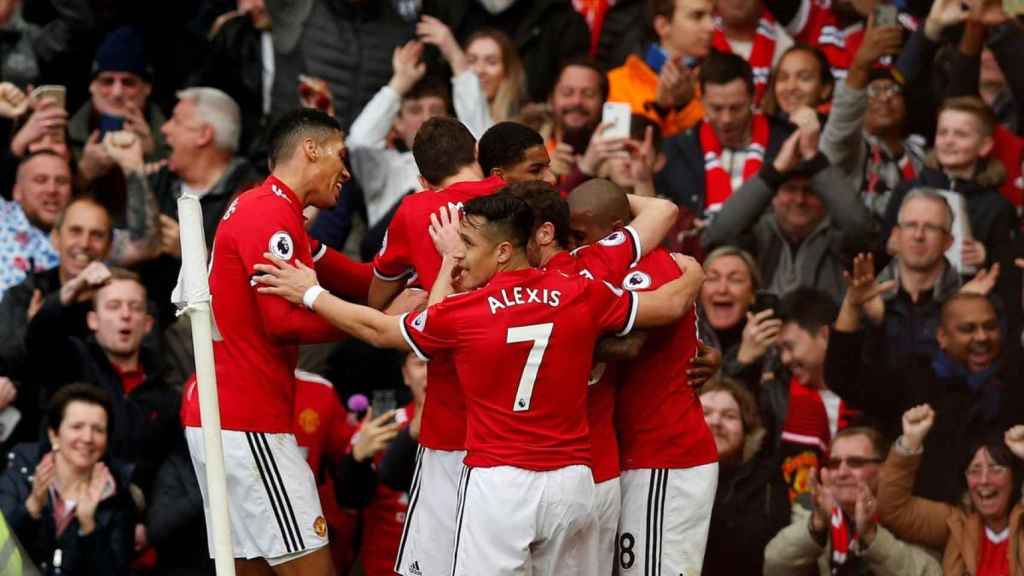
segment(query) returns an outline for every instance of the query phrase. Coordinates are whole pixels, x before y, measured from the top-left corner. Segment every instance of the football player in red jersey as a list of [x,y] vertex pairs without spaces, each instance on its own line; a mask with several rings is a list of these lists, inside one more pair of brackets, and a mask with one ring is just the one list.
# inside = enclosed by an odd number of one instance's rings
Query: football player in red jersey
[[[270,131],[271,175],[263,184],[240,195],[226,211],[214,240],[210,269],[213,318],[220,336],[214,346],[235,565],[238,574],[266,574],[269,565],[275,574],[329,575],[333,570],[328,547],[327,532],[314,477],[293,436],[294,376],[299,343],[339,340],[344,335],[320,317],[275,296],[256,293],[252,279],[255,264],[266,261],[263,254],[268,252],[283,260],[315,265],[334,288],[354,279],[346,272],[365,270],[322,246],[314,251],[303,227],[302,209],[306,206],[329,207],[335,204],[342,184],[350,177],[344,165],[345,150],[342,132],[333,117],[305,108],[285,115]],[[210,504],[205,482],[206,453],[197,409],[185,420],[186,434],[206,506]],[[358,279],[345,294],[356,299],[365,296],[366,282]]]
[[[552,188],[542,183],[525,183],[507,187],[509,191],[526,201],[534,212],[534,232],[528,244],[528,253],[532,265],[569,274],[579,274],[591,279],[618,282],[639,259],[657,246],[674,224],[679,209],[669,200],[622,195],[621,199],[635,216],[629,226],[620,226],[597,242],[570,252],[571,236],[568,203]],[[638,351],[642,341],[642,332],[623,337],[629,342],[616,342],[610,337],[603,338],[594,356],[598,359],[591,370],[588,392],[588,412],[593,461],[591,466],[595,484],[595,510],[598,532],[595,575],[609,576],[613,573],[616,541],[621,505],[619,451],[614,424],[615,387],[619,364],[611,362],[617,354],[628,355],[628,350]],[[617,187],[613,182],[593,178],[580,186],[585,191],[591,188]]]
[[445,350],[452,354],[467,399],[466,468],[462,477],[453,571],[457,574],[514,574],[525,570],[537,574],[593,574],[595,536],[590,444],[586,412],[586,387],[593,347],[599,335],[606,332],[628,333],[634,326],[670,325],[692,306],[703,277],[699,264],[687,257],[677,257],[683,276],[655,291],[636,295],[575,275],[530,269],[525,247],[533,229],[533,213],[523,201],[505,192],[468,201],[459,231],[466,248],[457,258],[463,287],[476,290],[453,296],[418,314],[394,317],[332,297],[316,284],[316,273],[300,262],[297,267],[273,258],[274,266],[259,265],[261,290],[308,306],[344,330],[377,346],[412,350],[425,359]]
[[[694,389],[688,383],[687,370],[698,349],[696,315],[692,305],[677,323],[650,331],[637,358],[623,368],[615,406],[621,461],[622,510],[618,539],[618,574],[700,574],[718,476],[717,452]],[[629,219],[621,190],[594,187],[574,190],[569,199],[573,232],[583,242],[599,241],[602,234]],[[647,293],[675,280],[679,274],[667,251],[658,248],[646,256],[621,279],[621,286],[632,293]]]

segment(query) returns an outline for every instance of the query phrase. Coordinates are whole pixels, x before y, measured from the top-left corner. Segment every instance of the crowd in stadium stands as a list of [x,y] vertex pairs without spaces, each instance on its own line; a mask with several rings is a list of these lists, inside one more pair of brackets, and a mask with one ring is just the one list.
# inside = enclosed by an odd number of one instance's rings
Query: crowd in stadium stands
[[[1024,76],[1024,4],[1019,0],[208,0],[161,2],[118,0],[0,0],[0,454],[0,574],[212,575],[204,465],[186,431],[199,424],[191,321],[171,303],[182,262],[177,199],[198,196],[207,248],[214,257],[247,221],[245,196],[260,185],[299,210],[306,229],[277,228],[241,290],[278,303],[244,319],[269,342],[299,343],[298,358],[283,363],[295,409],[280,415],[313,474],[322,511],[310,529],[329,541],[330,564],[337,575],[533,574],[1024,575]],[[292,144],[311,125],[342,130],[337,202],[313,201],[280,175],[303,153]],[[308,249],[322,289],[360,307],[330,309],[394,321],[404,340],[333,318],[314,290],[289,298],[301,275],[286,263]],[[467,311],[488,293],[490,316],[535,302],[576,332],[575,340],[511,326]],[[535,495],[587,520],[586,539],[561,525],[521,535],[516,510],[530,509]],[[535,342],[526,370],[504,391],[501,362],[476,327],[506,343]],[[499,276],[478,277],[473,244],[496,229],[513,248],[496,256]],[[226,430],[252,417],[244,388],[220,394]],[[521,388],[548,385],[557,369],[567,386],[546,400]],[[486,490],[504,491],[511,503],[479,505]],[[514,276],[529,293],[491,292]],[[572,494],[550,495],[535,479],[548,478]],[[314,181],[318,147],[301,173]],[[214,308],[223,277],[212,267]],[[274,374],[277,367],[251,369],[254,380]],[[504,466],[532,475],[498,476]]]

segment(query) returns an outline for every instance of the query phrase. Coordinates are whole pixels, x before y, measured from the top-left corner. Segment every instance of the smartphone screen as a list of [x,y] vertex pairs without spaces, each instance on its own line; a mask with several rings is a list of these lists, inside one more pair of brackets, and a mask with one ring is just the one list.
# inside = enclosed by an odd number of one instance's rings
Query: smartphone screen
[[874,10],[874,27],[898,26],[898,11],[895,6],[887,4],[878,4]]
[[101,138],[108,132],[115,132],[123,129],[124,121],[123,117],[104,114],[101,114],[99,118],[99,126],[98,126]]

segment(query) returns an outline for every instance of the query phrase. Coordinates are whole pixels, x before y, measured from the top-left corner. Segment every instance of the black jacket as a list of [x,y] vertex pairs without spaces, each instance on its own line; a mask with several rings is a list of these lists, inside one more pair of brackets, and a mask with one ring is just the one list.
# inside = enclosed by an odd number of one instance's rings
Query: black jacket
[[504,12],[493,16],[483,8],[477,0],[425,0],[422,12],[437,17],[450,27],[459,42],[464,42],[474,32],[483,27],[497,28],[508,34],[517,49],[523,64],[527,86],[527,96],[530,101],[539,102],[547,100],[557,80],[557,75],[562,62],[572,57],[586,55],[590,44],[590,32],[584,19],[573,7],[569,0],[519,0]]
[[183,436],[159,469],[147,507],[146,529],[148,539],[156,549],[159,560],[156,574],[163,576],[212,576],[214,572],[213,562],[209,557],[203,502],[199,484]]
[[190,79],[190,85],[218,88],[232,97],[241,109],[242,129],[239,151],[254,161],[266,158],[267,148],[264,136],[269,116],[263,114],[264,102],[262,84],[263,67],[261,45],[261,31],[254,27],[250,18],[246,16],[239,16],[225,22],[211,41],[210,52],[201,66]]
[[644,0],[619,0],[609,7],[605,15],[596,50],[596,57],[606,70],[611,70],[622,65],[630,54],[641,53],[644,47],[653,37],[654,33],[648,15],[648,2]]
[[765,547],[775,534],[790,523],[790,507],[787,486],[783,479],[779,462],[760,449],[762,431],[755,431],[750,439],[752,454],[746,456],[741,464],[732,468],[720,464],[718,483],[707,541],[703,570],[705,574],[726,575],[757,575],[762,573]]
[[1019,391],[1019,380],[1014,369],[1005,369],[995,375],[984,393],[971,391],[964,377],[951,372],[943,374],[934,367],[934,359],[918,359],[914,364],[901,370],[891,371],[871,360],[873,346],[881,342],[865,342],[864,332],[848,333],[831,330],[825,362],[825,378],[830,388],[844,400],[877,422],[888,436],[894,438],[900,433],[902,413],[917,404],[929,403],[936,413],[935,423],[925,442],[924,455],[914,489],[914,495],[955,504],[959,502],[963,487],[963,474],[972,444],[996,434],[1001,438],[1004,431],[1014,424],[1024,422],[1024,406]]
[[301,73],[324,79],[330,86],[339,123],[346,129],[376,92],[389,81],[392,72],[391,59],[394,48],[413,38],[414,26],[400,17],[390,1],[355,2],[351,0],[307,0],[296,2],[280,0],[266,3],[273,22],[296,18],[293,13],[307,10],[308,14],[301,26],[301,32],[295,47],[283,47],[275,44],[275,74],[272,92],[271,113],[274,118],[298,106],[298,77]]
[[[705,201],[705,176],[704,153],[699,140],[699,132],[703,120],[686,131],[665,141],[663,147],[667,160],[663,169],[655,175],[655,186],[658,192],[699,217],[703,217]],[[793,126],[784,121],[774,117],[769,117],[770,129],[768,144],[765,154],[764,163],[768,164],[772,161],[783,143],[793,130]]]
[[[70,525],[57,538],[52,505],[49,497],[38,520],[33,519],[25,507],[25,502],[31,492],[33,475],[37,466],[50,448],[49,442],[19,444],[9,453],[6,472],[0,478],[0,511],[35,564],[46,574],[69,576],[120,576],[128,573],[128,567],[133,553],[134,531],[136,517],[135,506],[130,495],[127,467],[116,461],[106,461],[116,484],[115,494],[100,502],[95,514],[96,528],[89,535],[81,536],[77,519],[72,519]],[[60,567],[53,566],[55,552],[60,549]]]
[[148,494],[158,467],[182,432],[179,420],[180,396],[160,379],[159,360],[143,347],[141,358],[145,381],[126,395],[120,377],[94,338],[82,339],[71,335],[75,321],[60,303],[58,293],[45,299],[43,306],[28,326],[27,343],[32,380],[28,384],[41,391],[47,399],[62,386],[76,382],[92,383],[106,390],[113,400],[108,447],[110,454],[134,466],[132,481]]

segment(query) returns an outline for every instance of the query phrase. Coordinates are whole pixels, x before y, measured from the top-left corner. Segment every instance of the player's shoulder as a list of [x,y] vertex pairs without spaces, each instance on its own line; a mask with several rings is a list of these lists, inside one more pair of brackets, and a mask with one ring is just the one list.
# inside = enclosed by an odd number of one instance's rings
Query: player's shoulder
[[646,255],[623,276],[622,287],[632,291],[645,290],[674,278],[681,274],[678,267],[668,251],[663,248],[659,247]]

